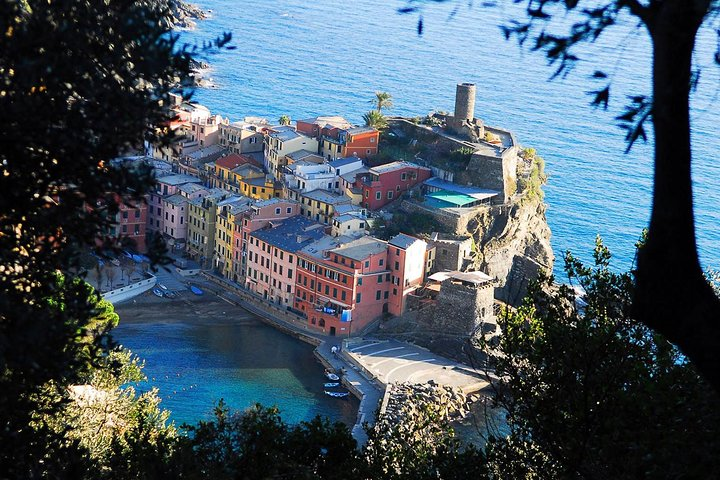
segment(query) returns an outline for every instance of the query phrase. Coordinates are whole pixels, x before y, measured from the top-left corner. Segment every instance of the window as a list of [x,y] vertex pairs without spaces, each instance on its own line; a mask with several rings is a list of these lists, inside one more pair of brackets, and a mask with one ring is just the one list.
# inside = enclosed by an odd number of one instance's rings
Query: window
[[344,301],[346,300],[346,291],[342,290],[344,291],[341,291],[341,300]]
[[125,225],[122,225],[122,233],[127,233],[127,225],[123,224]]
[[329,295],[329,285],[327,284],[325,284],[325,295]]
[[140,216],[140,212],[139,210],[135,210],[134,213],[134,217],[136,218],[140,218],[141,214]]
[[375,138],[373,137],[370,138],[370,143],[375,143]]
[[382,194],[379,190],[377,193],[376,191],[376,200],[381,200]]
[[402,173],[401,176],[401,180],[403,181],[407,180],[407,173]]
[[311,280],[310,283],[310,288],[313,289],[314,289],[314,280]]
[[292,269],[288,269],[288,278],[293,278],[293,271]]
[[286,212],[287,214],[291,214],[292,212],[292,207],[287,207]]
[[386,291],[384,293],[384,299],[386,299],[387,301],[389,294],[389,293],[390,292]]
[[180,216],[180,224],[182,225],[184,221],[184,217],[182,216]]
[[367,189],[365,192],[365,198],[369,198],[369,192]]
[[371,152],[371,149],[367,149],[366,152],[366,154],[371,154],[372,150]]
[[361,293],[357,293],[356,296],[356,303],[360,303],[361,301]]
[[393,288],[393,295],[396,296],[397,294],[397,289],[395,288]]
[[395,267],[394,265],[395,270],[399,270],[399,262],[397,261],[395,261]]
[[377,279],[377,283],[379,284],[383,282],[383,275],[381,274],[379,275],[378,275]]
[[384,264],[384,259],[380,258],[382,259],[379,259],[379,263],[378,261],[379,266],[383,266]]
[[293,261],[293,255],[289,255],[289,262],[292,263]]
[[392,199],[394,194],[395,193],[391,190],[390,189],[387,193],[387,199]]
[[357,285],[360,286],[362,285],[362,277],[358,277]]
[[381,290],[377,290],[376,293],[376,300],[380,300],[382,295],[382,291]]
[[333,295],[332,293],[333,298],[337,298],[337,288],[333,288]]
[[322,292],[322,283],[318,281],[317,286],[318,288],[318,292]]
[[291,286],[289,283],[286,287],[286,291],[287,293],[291,293]]
[[370,263],[369,259],[368,261],[365,261],[365,268],[369,268],[370,264]]
[[284,251],[281,250],[280,253],[280,260],[283,260],[284,255]]
[[396,248],[396,255],[400,255],[400,249],[398,248]]
[[280,209],[279,207],[275,209],[275,214],[278,215],[281,213],[281,207]]

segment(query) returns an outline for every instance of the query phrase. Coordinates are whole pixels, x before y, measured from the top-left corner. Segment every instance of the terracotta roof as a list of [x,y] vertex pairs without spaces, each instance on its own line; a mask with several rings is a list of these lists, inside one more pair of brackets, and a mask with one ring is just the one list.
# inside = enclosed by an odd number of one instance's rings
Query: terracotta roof
[[215,161],[216,166],[221,167],[227,169],[232,169],[245,164],[250,164],[258,166],[257,161],[253,158],[248,156],[235,153],[232,153],[228,155],[220,158]]

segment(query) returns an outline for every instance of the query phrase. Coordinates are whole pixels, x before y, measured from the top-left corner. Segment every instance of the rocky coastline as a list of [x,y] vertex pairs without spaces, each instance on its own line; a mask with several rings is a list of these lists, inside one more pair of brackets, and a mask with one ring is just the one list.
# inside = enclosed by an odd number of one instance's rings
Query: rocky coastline
[[193,29],[196,25],[196,21],[206,19],[207,17],[207,13],[195,5],[179,0],[171,0],[170,4],[171,14],[170,23],[176,28]]

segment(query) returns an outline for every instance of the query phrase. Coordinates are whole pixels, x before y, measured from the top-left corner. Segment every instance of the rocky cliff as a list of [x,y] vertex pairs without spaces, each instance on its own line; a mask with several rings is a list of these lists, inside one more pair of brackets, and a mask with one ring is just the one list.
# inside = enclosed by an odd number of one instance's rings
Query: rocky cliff
[[526,293],[528,282],[536,277],[539,269],[552,270],[554,258],[550,242],[551,234],[545,216],[545,205],[540,198],[525,194],[504,205],[493,206],[479,214],[468,222],[467,230],[473,237],[476,246],[473,268],[481,270],[497,279],[495,298],[518,307]]

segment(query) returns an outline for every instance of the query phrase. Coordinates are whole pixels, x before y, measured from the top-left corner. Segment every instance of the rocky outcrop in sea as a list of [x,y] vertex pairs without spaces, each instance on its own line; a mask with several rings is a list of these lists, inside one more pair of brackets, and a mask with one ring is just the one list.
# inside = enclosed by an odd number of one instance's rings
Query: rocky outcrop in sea
[[190,29],[196,27],[196,21],[206,19],[208,14],[196,6],[185,2],[181,0],[171,0],[170,4],[171,8],[171,17],[169,20],[172,25],[176,28],[183,28]]

